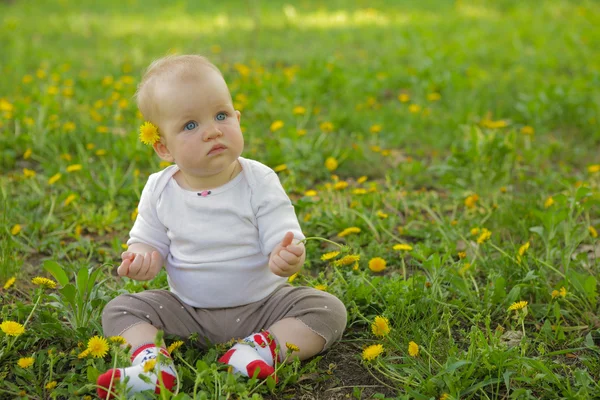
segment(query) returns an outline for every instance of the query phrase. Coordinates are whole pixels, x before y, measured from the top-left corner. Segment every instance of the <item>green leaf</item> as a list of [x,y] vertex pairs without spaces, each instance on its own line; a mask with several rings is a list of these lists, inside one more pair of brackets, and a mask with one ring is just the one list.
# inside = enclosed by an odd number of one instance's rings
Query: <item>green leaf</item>
[[88,271],[86,267],[83,267],[79,269],[77,276],[77,289],[81,298],[85,297],[87,292],[87,288],[89,275]]
[[595,277],[590,275],[585,281],[584,284],[584,288],[586,295],[592,304],[596,304],[597,294],[597,281]]
[[87,377],[89,382],[93,382],[94,384],[96,383],[98,378],[101,374],[101,371],[92,366],[88,366],[87,371]]
[[447,373],[452,373],[457,369],[463,366],[472,363],[469,361],[463,360],[459,360],[451,364],[446,368],[444,372]]
[[55,261],[50,260],[46,260],[43,265],[43,268],[47,271],[59,282],[61,286],[65,286],[69,283],[69,279],[66,273],[62,267]]
[[492,297],[493,302],[496,303],[502,303],[506,296],[506,279],[503,277],[499,277],[495,279],[494,284],[494,289]]
[[75,286],[71,284],[68,284],[61,289],[59,289],[59,291],[64,297],[72,306],[74,309],[76,305],[76,291]]
[[270,391],[273,391],[276,385],[276,384],[275,380],[272,375],[268,376],[266,380],[266,384]]

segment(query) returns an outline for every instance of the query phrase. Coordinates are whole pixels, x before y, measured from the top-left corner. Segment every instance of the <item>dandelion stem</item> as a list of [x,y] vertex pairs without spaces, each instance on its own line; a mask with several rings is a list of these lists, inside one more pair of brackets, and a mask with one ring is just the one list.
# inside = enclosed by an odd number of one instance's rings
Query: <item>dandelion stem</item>
[[335,245],[339,247],[339,248],[343,248],[344,246],[331,240],[320,237],[308,237],[298,242],[301,243],[305,243],[309,240],[318,240],[327,242]]

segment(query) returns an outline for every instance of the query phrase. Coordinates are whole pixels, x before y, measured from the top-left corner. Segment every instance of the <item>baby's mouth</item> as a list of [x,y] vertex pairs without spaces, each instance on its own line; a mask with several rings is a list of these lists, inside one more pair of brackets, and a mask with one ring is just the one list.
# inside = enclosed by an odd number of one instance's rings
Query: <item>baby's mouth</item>
[[221,152],[227,149],[227,147],[221,144],[217,144],[213,146],[207,154],[208,155],[216,154]]

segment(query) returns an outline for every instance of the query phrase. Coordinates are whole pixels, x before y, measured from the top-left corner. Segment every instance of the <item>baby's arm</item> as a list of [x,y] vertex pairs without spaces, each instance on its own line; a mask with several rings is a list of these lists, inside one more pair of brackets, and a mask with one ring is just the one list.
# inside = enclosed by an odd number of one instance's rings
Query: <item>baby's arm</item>
[[125,276],[135,280],[145,281],[153,279],[157,275],[164,264],[164,259],[160,253],[152,246],[142,243],[133,243],[128,249],[128,251],[121,253],[122,262],[117,270],[118,276]]

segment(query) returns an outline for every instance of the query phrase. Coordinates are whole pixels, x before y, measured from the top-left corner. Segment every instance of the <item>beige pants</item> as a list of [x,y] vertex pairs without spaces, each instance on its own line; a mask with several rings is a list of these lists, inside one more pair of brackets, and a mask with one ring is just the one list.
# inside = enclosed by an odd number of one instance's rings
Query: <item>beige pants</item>
[[232,339],[239,339],[268,328],[276,322],[285,318],[296,318],[325,339],[325,350],[341,337],[346,326],[347,318],[346,308],[340,300],[331,294],[308,287],[296,287],[285,284],[260,301],[237,307],[203,309],[190,306],[182,302],[176,295],[166,290],[150,290],[138,293],[121,295],[109,302],[104,309],[102,316],[102,323],[105,336],[114,336],[119,335],[129,328],[141,323],[148,323],[168,334],[186,338],[195,333],[199,334],[199,345],[205,348],[213,344],[224,343]]

